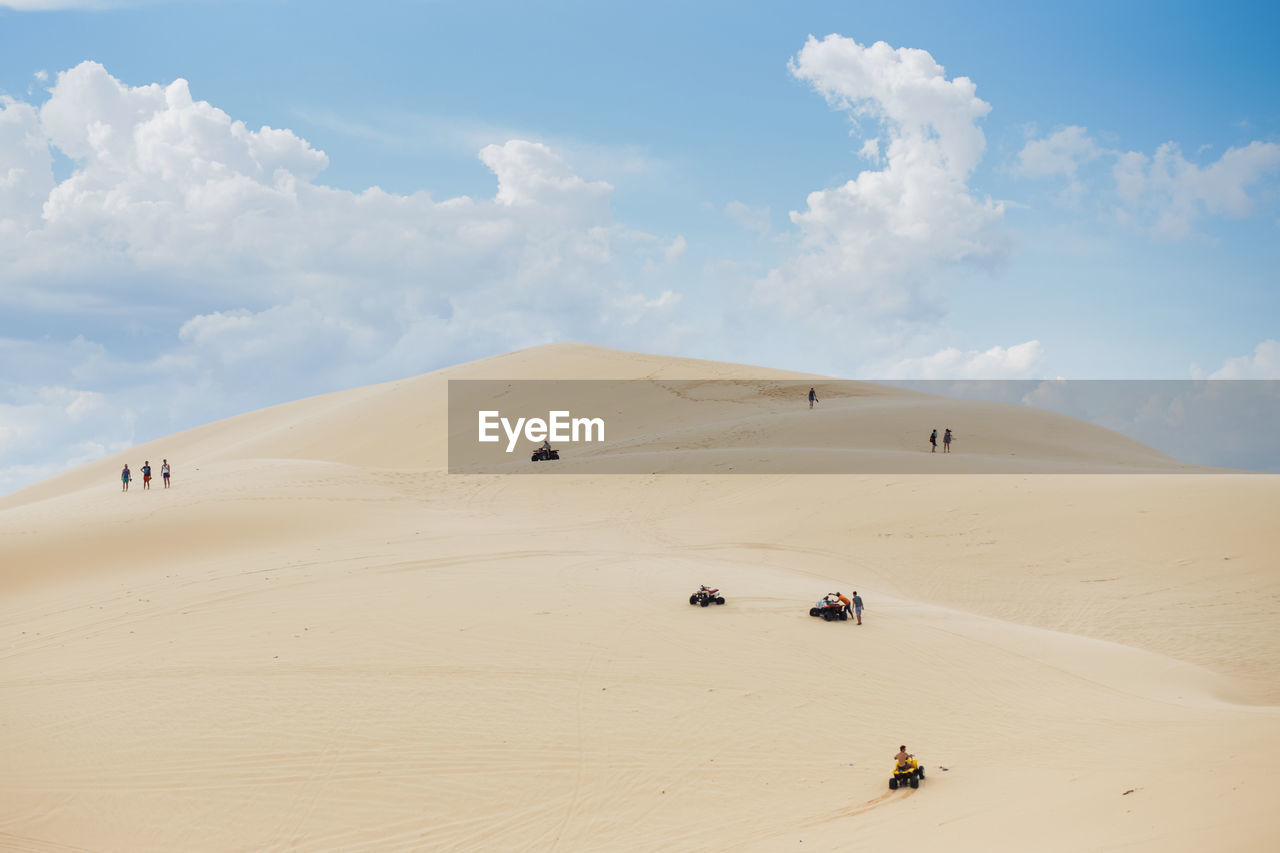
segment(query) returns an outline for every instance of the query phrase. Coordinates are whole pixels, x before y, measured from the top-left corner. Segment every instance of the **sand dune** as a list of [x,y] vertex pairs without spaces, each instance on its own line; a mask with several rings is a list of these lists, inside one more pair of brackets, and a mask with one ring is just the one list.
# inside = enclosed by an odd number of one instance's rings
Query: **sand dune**
[[[843,850],[908,845],[923,850],[1272,850],[1280,846],[1280,817],[1270,807],[1280,790],[1280,673],[1277,477],[1221,474],[1169,476],[1181,463],[1080,422],[868,386],[856,399],[824,399],[819,420],[759,398],[691,401],[654,391],[650,420],[629,425],[627,460],[636,476],[608,476],[573,458],[581,473],[518,477],[445,473],[446,391],[449,378],[823,380],[819,377],[566,345],[528,350],[398,382],[294,402],[169,437],[0,498],[0,850]],[[922,474],[654,476],[670,453],[724,453],[725,424],[737,423],[745,447],[768,436],[788,464],[826,450],[884,455],[942,413],[969,425],[959,465],[1015,452],[1009,473],[946,477]],[[121,495],[115,477],[121,462],[174,461],[175,488]],[[865,624],[823,623],[806,615],[814,598],[856,588],[868,602]],[[905,741],[930,770],[920,790],[888,792],[889,757]],[[703,610],[685,602],[699,582],[722,586],[729,604]],[[1077,474],[1100,466],[1143,473]]]

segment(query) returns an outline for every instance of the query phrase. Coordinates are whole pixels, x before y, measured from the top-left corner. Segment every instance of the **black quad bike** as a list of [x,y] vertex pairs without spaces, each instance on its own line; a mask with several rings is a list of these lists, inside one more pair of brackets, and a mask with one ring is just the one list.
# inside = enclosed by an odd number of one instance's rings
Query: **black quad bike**
[[531,458],[532,462],[559,460],[560,456],[558,450],[540,447],[532,453]]
[[706,607],[713,603],[719,605],[725,604],[725,598],[719,595],[720,590],[717,588],[709,588],[705,586],[700,586],[699,590],[689,597],[689,605],[698,605]]
[[829,593],[817,602],[809,609],[809,616],[820,617],[825,621],[845,621],[849,618],[844,605],[837,597],[835,593]]

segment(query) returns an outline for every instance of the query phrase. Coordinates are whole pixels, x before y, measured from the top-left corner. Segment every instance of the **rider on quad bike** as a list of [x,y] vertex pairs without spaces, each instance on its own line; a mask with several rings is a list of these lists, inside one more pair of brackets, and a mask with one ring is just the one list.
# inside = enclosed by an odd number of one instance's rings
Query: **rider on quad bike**
[[701,585],[698,591],[691,595],[689,601],[690,605],[699,605],[706,607],[713,603],[720,605],[725,604],[725,599],[719,595],[719,589],[706,587],[705,585]]
[[919,765],[912,754],[906,752],[906,746],[902,745],[899,752],[894,758],[895,763],[893,773],[889,781],[889,790],[895,790],[906,785],[913,789],[918,788],[920,783],[925,777],[925,768]]
[[544,439],[543,443],[532,452],[531,457],[531,461],[542,461],[559,460],[559,455],[558,451],[552,448],[548,439]]

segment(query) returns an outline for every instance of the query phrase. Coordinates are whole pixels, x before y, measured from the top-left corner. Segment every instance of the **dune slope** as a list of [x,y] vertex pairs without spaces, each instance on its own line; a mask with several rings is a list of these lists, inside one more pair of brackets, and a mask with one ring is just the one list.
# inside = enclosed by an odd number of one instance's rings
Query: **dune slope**
[[[941,411],[981,423],[992,454],[1017,446],[1021,464],[1060,473],[950,476],[884,472],[859,476],[460,475],[444,471],[445,390],[449,378],[821,379],[739,366],[559,346],[528,350],[398,382],[300,401],[199,428],[129,451],[128,461],[165,456],[175,463],[175,488],[121,495],[114,477],[124,455],[70,472],[0,500],[0,850],[708,850],[845,849],[911,842],[924,850],[1266,850],[1280,844],[1280,772],[1264,759],[1280,750],[1280,649],[1273,617],[1280,595],[1273,516],[1280,478],[1242,475],[1076,474],[1072,466],[1131,463],[1137,451],[1122,438],[1066,419],[1014,419],[981,407],[869,387],[874,408],[832,405],[796,428],[787,409],[755,408],[741,428],[766,431],[789,454],[847,446],[854,421],[869,453],[883,453],[896,434]],[[682,453],[723,429],[725,402],[701,405],[657,398],[652,423],[629,436],[636,458],[661,455],[679,425]],[[856,589],[868,603],[863,625],[812,619],[806,609],[825,592]],[[929,769],[920,790],[888,792],[889,758],[904,741]],[[729,603],[703,610],[686,604],[699,582],[722,587]],[[1178,470],[1178,463],[1148,450],[1142,470]]]

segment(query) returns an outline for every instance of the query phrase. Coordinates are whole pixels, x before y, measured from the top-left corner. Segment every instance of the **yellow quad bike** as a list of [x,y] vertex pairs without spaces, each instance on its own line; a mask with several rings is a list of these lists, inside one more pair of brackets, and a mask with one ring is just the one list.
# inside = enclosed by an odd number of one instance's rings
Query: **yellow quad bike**
[[900,787],[908,787],[915,789],[919,787],[920,783],[925,777],[925,767],[918,765],[917,760],[911,759],[905,767],[898,767],[895,762],[893,773],[889,781],[889,790],[896,790]]

